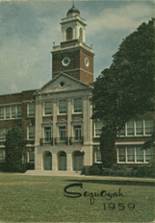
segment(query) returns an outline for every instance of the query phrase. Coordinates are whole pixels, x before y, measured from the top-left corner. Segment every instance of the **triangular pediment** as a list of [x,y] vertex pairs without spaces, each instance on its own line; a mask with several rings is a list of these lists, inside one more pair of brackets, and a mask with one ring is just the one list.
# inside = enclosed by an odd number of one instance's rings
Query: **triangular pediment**
[[39,91],[39,93],[43,94],[46,93],[54,93],[68,91],[82,90],[87,89],[92,89],[90,88],[92,87],[88,86],[80,81],[73,78],[69,75],[65,73],[60,73],[57,77],[50,81],[42,87]]

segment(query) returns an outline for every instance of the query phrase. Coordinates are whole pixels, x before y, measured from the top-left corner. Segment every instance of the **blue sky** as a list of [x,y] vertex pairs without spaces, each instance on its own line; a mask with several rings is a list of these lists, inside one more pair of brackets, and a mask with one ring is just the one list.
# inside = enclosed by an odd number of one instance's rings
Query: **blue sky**
[[[72,0],[44,0],[40,1],[36,0],[19,1],[11,0],[0,0],[0,94],[12,93],[24,90],[37,89],[51,79],[52,58],[50,54],[54,40],[58,45],[61,40],[60,23],[61,18],[65,17],[67,11],[72,5]],[[147,0],[139,0],[135,1],[129,0],[86,0],[75,0],[76,7],[80,9],[81,17],[85,18],[87,22],[86,42],[89,45],[93,44],[93,48],[95,53],[95,59],[94,63],[95,67],[94,76],[97,77],[103,69],[107,68],[112,63],[112,55],[118,50],[119,45],[126,36],[133,31],[143,22],[147,22],[153,15],[153,11],[155,2]]]

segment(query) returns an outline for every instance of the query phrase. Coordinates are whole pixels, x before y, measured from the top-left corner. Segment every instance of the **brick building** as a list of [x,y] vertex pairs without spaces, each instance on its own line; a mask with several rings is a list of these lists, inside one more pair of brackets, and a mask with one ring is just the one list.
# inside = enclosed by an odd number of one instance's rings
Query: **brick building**
[[[27,162],[35,163],[35,170],[70,171],[77,171],[81,170],[83,166],[90,166],[95,162],[101,162],[101,158],[99,148],[99,137],[102,125],[101,122],[94,123],[92,119],[92,108],[91,101],[93,76],[94,58],[93,49],[86,44],[86,21],[80,17],[80,11],[73,6],[67,13],[65,18],[61,20],[62,41],[59,46],[54,45],[52,51],[52,80],[47,83],[40,89],[29,91],[24,91],[20,93],[0,96],[0,159],[2,163],[5,159],[5,148],[4,146],[6,131],[19,123],[24,131],[25,138],[27,142]],[[124,128],[121,132],[116,143],[117,155],[117,162],[120,164],[148,164],[151,158],[151,150],[141,150],[141,146],[144,142],[151,134],[153,130],[152,114],[147,114],[147,116],[142,117],[138,120],[132,120],[126,124]]]

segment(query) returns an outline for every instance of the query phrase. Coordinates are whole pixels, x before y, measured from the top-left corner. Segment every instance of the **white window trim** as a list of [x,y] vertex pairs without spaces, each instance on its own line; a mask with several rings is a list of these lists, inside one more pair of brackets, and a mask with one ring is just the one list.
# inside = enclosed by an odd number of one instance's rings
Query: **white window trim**
[[[53,115],[53,104],[54,103],[50,102],[47,101],[43,103],[43,116],[45,117],[49,117]],[[51,113],[49,114],[45,114],[45,104],[47,103],[51,103]]]
[[35,103],[34,106],[34,114],[33,115],[29,113],[29,108],[30,104],[31,104],[35,102],[30,102],[28,103],[27,104],[27,117],[35,117]]
[[[35,126],[27,126],[27,140],[35,140]],[[32,127],[34,128],[34,138],[29,138],[29,128]]]

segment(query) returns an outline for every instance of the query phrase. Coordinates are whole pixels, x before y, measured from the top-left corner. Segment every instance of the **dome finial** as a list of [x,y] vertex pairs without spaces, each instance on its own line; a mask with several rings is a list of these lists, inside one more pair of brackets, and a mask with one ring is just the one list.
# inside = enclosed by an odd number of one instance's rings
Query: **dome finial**
[[72,8],[75,8],[75,4],[74,0],[72,2]]
[[75,8],[75,0],[72,0],[72,7],[68,10],[67,15],[67,16],[80,15],[80,11],[79,10]]

